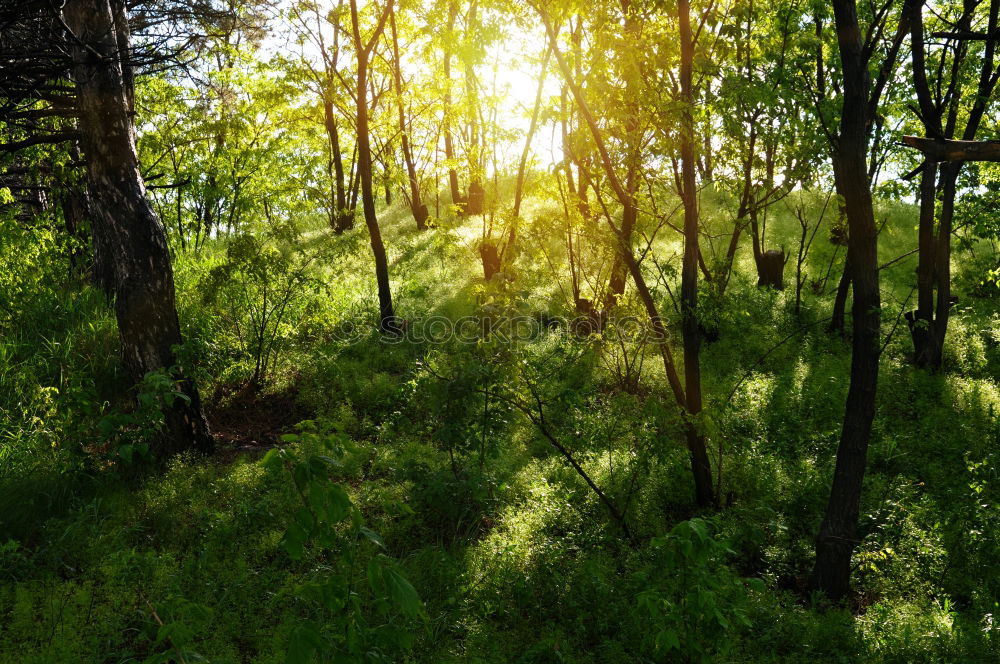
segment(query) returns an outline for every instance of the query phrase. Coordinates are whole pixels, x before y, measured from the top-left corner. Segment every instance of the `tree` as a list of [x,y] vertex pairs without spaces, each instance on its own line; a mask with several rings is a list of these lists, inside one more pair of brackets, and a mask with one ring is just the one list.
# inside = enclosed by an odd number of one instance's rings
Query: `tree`
[[399,42],[394,11],[390,1],[390,24],[392,39],[392,58],[394,90],[397,101],[400,139],[409,187],[409,205],[418,229],[423,230],[426,226],[426,221],[428,217],[428,209],[421,199],[420,185],[409,140],[409,129],[405,118],[402,76],[402,69],[399,52]]
[[[681,413],[694,481],[696,502],[703,507],[716,502],[704,433],[696,420],[701,410],[700,375],[696,313],[697,295],[697,207],[686,208],[685,231],[685,250],[682,285],[687,311],[684,315],[685,387],[682,383],[667,337],[666,327],[631,246],[631,236],[625,232],[624,222],[617,226],[609,216],[604,217],[617,242],[618,256],[631,277],[650,322],[672,394]],[[557,34],[546,11],[536,6],[545,27],[556,62],[585,120],[598,151],[601,167],[618,201],[626,211],[636,206],[634,196],[618,175],[601,131],[580,86],[575,80],[571,69],[557,42]],[[690,28],[688,2],[681,0],[678,11],[682,49],[682,80],[690,80],[694,46]],[[691,154],[693,150],[693,133],[689,133],[689,138],[684,145],[689,167],[693,169],[695,164]],[[690,180],[685,189],[691,196],[696,192]],[[682,84],[682,94],[690,94],[690,84]],[[684,174],[689,180],[693,177],[693,170]],[[692,243],[691,226],[695,229]],[[692,259],[694,264],[692,285]]]
[[[339,0],[336,9],[326,17],[322,16],[322,11],[318,2],[302,2],[292,7],[292,15],[296,20],[296,29],[299,39],[312,45],[311,52],[320,54],[320,63],[314,63],[314,59],[303,53],[300,59],[321,101],[323,110],[323,126],[327,136],[329,156],[327,171],[331,184],[330,202],[328,215],[331,228],[336,232],[341,233],[352,228],[354,223],[354,208],[349,205],[350,186],[354,178],[345,172],[343,152],[343,135],[340,120],[342,115],[338,98],[345,92],[350,92],[340,60],[341,16],[343,8],[343,0]],[[327,42],[326,28],[332,28],[331,43]]]
[[[684,251],[682,265],[681,300],[686,408],[688,418],[698,418],[702,410],[701,366],[700,359],[701,333],[698,318],[698,262],[700,254],[699,239],[699,216],[696,184],[695,135],[693,112],[692,74],[695,49],[695,42],[691,27],[691,12],[689,0],[679,0],[677,9],[680,41],[680,92],[681,114],[680,121],[681,193],[684,210]],[[711,473],[703,433],[699,430],[688,433],[693,472],[696,479],[698,504],[707,504],[715,499],[711,486]]]
[[461,193],[457,171],[455,167],[455,152],[452,131],[453,116],[451,63],[454,38],[454,28],[458,10],[457,0],[447,0],[447,11],[448,15],[446,33],[443,48],[443,84],[444,88],[443,103],[443,128],[445,152],[445,156],[448,163],[448,175],[452,204],[463,210],[467,200]]
[[182,342],[176,309],[173,276],[164,229],[147,198],[136,151],[128,25],[124,2],[107,0],[75,0],[65,5],[66,43],[71,50],[81,142],[87,163],[87,178],[94,216],[93,223],[107,240],[114,269],[115,308],[125,365],[132,382],[138,384],[147,373],[162,370],[174,372],[180,389],[162,407],[167,434],[160,443],[159,452],[164,455],[192,448],[209,453],[214,447],[195,384],[178,367],[174,347]]
[[713,259],[710,273],[713,295],[720,298],[726,291],[741,237],[749,229],[759,286],[783,288],[784,250],[767,249],[768,212],[770,208],[790,193],[815,166],[822,138],[807,121],[801,90],[794,76],[806,57],[795,47],[802,38],[801,10],[791,2],[764,6],[758,3],[746,3],[734,8],[732,18],[718,32],[731,38],[730,55],[718,75],[720,97],[715,106],[731,110],[717,114],[722,141],[718,150],[715,183],[718,188],[732,191],[738,203],[731,231],[725,235],[725,250]]
[[[952,31],[935,35],[945,40],[939,46],[928,49],[924,36],[923,0],[907,0],[907,11],[910,24],[913,82],[919,106],[919,118],[930,140],[907,136],[903,141],[923,152],[925,159],[920,168],[919,196],[920,200],[918,285],[918,309],[906,315],[914,346],[914,360],[917,366],[939,371],[942,364],[944,343],[952,304],[951,289],[951,240],[958,178],[965,161],[989,159],[991,144],[973,142],[992,98],[1000,73],[995,65],[996,39],[990,36],[999,28],[1000,1],[991,0],[988,11],[986,35],[977,38],[971,29],[980,3],[963,3]],[[976,44],[982,49],[978,71],[970,66]],[[961,141],[952,141],[964,119]],[[971,103],[963,104],[964,99],[971,99]],[[933,60],[928,62],[928,50]]]
[[859,22],[855,0],[834,0],[834,15],[840,54],[842,93],[839,125],[832,137],[832,158],[836,191],[843,201],[849,229],[848,259],[854,294],[852,352],[850,382],[831,490],[823,520],[816,541],[816,557],[810,584],[834,599],[841,599],[849,592],[852,553],[857,543],[857,524],[875,404],[879,367],[881,321],[877,237],[868,167],[868,139],[880,97],[907,25],[901,18],[876,82],[872,83],[869,67],[893,2],[887,0],[872,18],[873,23],[864,34]]
[[362,40],[356,0],[350,0],[352,33],[357,64],[355,96],[357,115],[358,176],[360,180],[363,211],[375,261],[380,313],[380,328],[386,332],[395,332],[398,327],[393,307],[388,271],[387,258],[375,209],[372,169],[372,156],[369,133],[369,91],[368,68],[371,55],[384,30],[395,0],[389,0],[379,16],[375,27],[367,41]]

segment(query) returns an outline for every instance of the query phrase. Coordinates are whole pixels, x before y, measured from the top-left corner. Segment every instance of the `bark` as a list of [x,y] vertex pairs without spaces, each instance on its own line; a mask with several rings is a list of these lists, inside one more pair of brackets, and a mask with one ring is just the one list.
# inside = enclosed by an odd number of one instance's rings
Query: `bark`
[[827,328],[828,332],[835,333],[844,334],[846,328],[845,317],[847,300],[851,290],[851,269],[850,254],[849,252],[839,281],[830,322]]
[[349,229],[353,224],[353,216],[348,209],[347,198],[347,190],[339,134],[339,129],[334,112],[332,99],[328,98],[324,100],[324,122],[330,146],[331,162],[334,173],[334,178],[333,211],[331,222],[332,228],[339,233]]
[[[922,14],[923,0],[908,0],[906,10],[910,25],[912,70],[920,117],[929,138],[903,136],[904,143],[921,151],[925,157],[920,186],[921,203],[919,229],[918,308],[906,316],[914,347],[914,362],[917,366],[934,371],[940,370],[943,360],[943,349],[953,298],[950,292],[950,248],[957,178],[965,161],[1000,161],[1000,143],[993,141],[973,141],[1000,74],[994,67],[996,40],[987,40],[980,69],[976,94],[968,115],[961,140],[954,140],[959,108],[961,85],[956,85],[968,51],[962,43],[953,52],[949,87],[944,97],[938,100],[932,94],[927,77]],[[978,3],[968,4],[955,25],[961,33],[969,29]],[[990,34],[996,32],[1000,15],[1000,0],[990,0],[988,25]],[[941,199],[941,210],[936,237],[934,231],[935,200]],[[943,68],[938,67],[939,85]],[[939,176],[936,187],[934,180],[936,172]],[[946,162],[939,167],[936,162]]]
[[1000,141],[982,141],[937,139],[912,136],[903,136],[902,139],[905,144],[918,150],[933,161],[981,161],[996,162],[1000,161]]
[[480,244],[478,248],[482,262],[485,280],[489,281],[497,274],[501,271],[501,259],[496,245],[491,239],[484,239]]
[[393,306],[388,271],[387,257],[376,214],[373,187],[372,157],[369,134],[368,65],[370,54],[384,27],[394,0],[388,0],[389,4],[383,12],[373,35],[367,43],[363,41],[360,32],[356,0],[351,0],[352,29],[357,57],[357,85],[356,89],[357,119],[358,173],[360,182],[363,212],[375,261],[380,314],[380,329],[385,332],[395,332],[398,328]]
[[131,105],[131,66],[119,40],[127,38],[127,30],[121,25],[126,12],[120,1],[98,0],[75,0],[66,3],[63,17],[76,38],[71,41],[82,146],[87,164],[87,177],[92,206],[92,222],[99,265],[110,256],[116,312],[125,368],[132,382],[138,384],[147,373],[159,370],[173,371],[183,397],[171,398],[162,406],[165,428],[157,443],[157,455],[164,456],[190,449],[208,452],[214,448],[195,384],[179,370],[173,348],[182,341],[175,303],[174,282],[164,228],[148,200],[139,167]]
[[356,140],[352,157],[352,161],[349,180],[351,184],[348,194],[348,209],[350,212],[350,223],[345,227],[348,229],[353,228],[354,222],[354,213],[356,212],[360,189],[360,174],[358,168],[358,161],[357,157],[358,149],[358,144]]
[[834,0],[834,11],[843,75],[843,101],[839,133],[834,150],[833,161],[836,189],[843,199],[849,228],[848,257],[854,294],[851,375],[845,413],[830,496],[816,542],[816,557],[810,584],[834,599],[843,598],[850,590],[851,557],[857,544],[857,524],[872,423],[874,416],[880,352],[880,300],[876,229],[867,165],[867,143],[870,101],[869,52],[863,47],[855,0]]
[[783,251],[771,249],[762,253],[757,263],[758,277],[758,286],[763,288],[768,287],[780,290],[784,290],[784,282],[783,277],[785,262],[785,255]]
[[[694,133],[692,79],[694,46],[691,29],[689,0],[679,0],[678,7],[681,60],[680,71],[681,93],[681,137],[682,199],[684,210],[684,251],[682,265],[681,299],[686,405],[689,416],[696,419],[702,410],[700,352],[701,339],[697,313],[699,240],[699,217],[696,182],[695,137]],[[696,488],[696,498],[699,505],[710,505],[714,500],[710,465],[703,435],[697,426],[689,426],[687,430],[688,442]]]

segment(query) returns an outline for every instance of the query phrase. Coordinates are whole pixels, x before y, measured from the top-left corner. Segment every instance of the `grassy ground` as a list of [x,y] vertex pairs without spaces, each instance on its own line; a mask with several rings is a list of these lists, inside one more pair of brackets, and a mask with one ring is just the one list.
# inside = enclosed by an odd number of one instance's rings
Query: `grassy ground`
[[[823,331],[835,282],[819,294],[806,286],[802,313],[794,315],[794,293],[757,290],[745,244],[728,294],[717,313],[719,340],[703,348],[708,431],[723,453],[721,511],[698,514],[676,419],[651,349],[544,331],[524,343],[385,343],[363,330],[375,312],[369,248],[362,228],[337,239],[318,229],[283,243],[321,254],[279,330],[279,361],[262,390],[240,389],[249,372],[245,328],[227,299],[205,300],[205,283],[226,255],[222,242],[176,260],[181,316],[225,451],[211,459],[179,458],[159,473],[122,459],[121,446],[141,443],[143,427],[122,417],[114,320],[93,291],[35,285],[0,341],[0,662],[78,662],[195,661],[194,652],[213,662],[284,661],[295,626],[322,615],[302,587],[337,567],[339,553],[314,548],[294,560],[282,542],[301,500],[287,474],[260,458],[276,444],[305,459],[309,445],[280,440],[299,420],[316,419],[351,443],[334,475],[424,601],[425,613],[404,625],[412,647],[385,648],[382,661],[453,662],[845,661],[910,662],[999,661],[1000,636],[993,622],[1000,597],[1000,491],[997,417],[1000,322],[994,301],[962,297],[948,337],[947,372],[933,377],[910,368],[908,334],[896,319],[913,290],[915,258],[902,260],[883,271],[885,353],[855,571],[856,595],[845,609],[804,593],[814,536],[827,495],[847,387],[849,345]],[[475,248],[483,220],[446,220],[434,231],[419,234],[400,208],[383,212],[398,313],[415,326],[431,316],[569,315],[563,264],[564,246],[551,234],[559,209],[534,206],[514,282],[484,285]],[[914,247],[914,209],[884,204],[881,254],[886,262]],[[522,407],[538,395],[547,430],[624,512],[634,543]],[[771,222],[769,244],[794,250],[799,227],[790,211],[779,207]],[[806,267],[811,279],[822,279],[834,250],[822,229]],[[381,615],[364,584],[364,562],[346,572],[366,616]],[[661,304],[668,313],[675,277],[646,263]],[[959,289],[974,283],[981,258],[963,251],[956,258]],[[721,226],[726,206],[709,199],[705,214]],[[376,558],[377,544],[350,545],[363,562]],[[656,248],[662,262],[680,246],[665,235]],[[642,380],[629,385],[624,366],[642,360]],[[807,207],[818,215],[820,196]]]

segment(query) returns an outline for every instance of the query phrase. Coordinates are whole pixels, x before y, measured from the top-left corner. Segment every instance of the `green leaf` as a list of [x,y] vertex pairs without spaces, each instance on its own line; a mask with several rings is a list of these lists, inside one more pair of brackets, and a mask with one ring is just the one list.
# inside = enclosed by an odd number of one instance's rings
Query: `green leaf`
[[306,622],[298,625],[292,630],[286,655],[286,664],[308,664],[313,654],[322,648],[323,642],[322,636],[317,625],[311,622]]
[[346,492],[340,485],[333,484],[328,487],[326,494],[326,516],[329,523],[338,523],[346,518],[350,512],[353,504],[350,498]]
[[288,528],[282,540],[282,546],[293,560],[297,560],[301,559],[304,553],[304,545],[307,538],[306,532],[298,524],[293,522]]
[[680,650],[681,646],[679,636],[675,630],[664,630],[657,634],[656,641],[656,646],[657,650],[665,651]]
[[384,542],[376,532],[366,527],[363,526],[359,528],[359,535],[363,537],[381,548],[385,548]]
[[280,471],[282,464],[282,451],[276,448],[271,448],[260,461],[264,468],[273,471]]
[[422,605],[418,594],[410,582],[391,565],[385,565],[382,570],[382,576],[384,580],[391,600],[404,615],[410,618],[414,618],[420,613]]

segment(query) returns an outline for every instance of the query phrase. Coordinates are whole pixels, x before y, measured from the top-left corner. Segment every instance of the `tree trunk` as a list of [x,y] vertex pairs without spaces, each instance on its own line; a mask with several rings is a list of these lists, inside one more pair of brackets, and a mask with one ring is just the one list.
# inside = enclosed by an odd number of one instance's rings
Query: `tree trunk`
[[943,361],[943,348],[952,305],[954,301],[951,295],[950,272],[951,241],[956,193],[956,185],[958,174],[962,167],[962,162],[951,162],[941,166],[940,184],[942,195],[942,203],[937,236],[934,247],[935,251],[934,277],[936,281],[937,295],[934,318],[928,339],[927,368],[936,371],[941,369]]
[[844,265],[843,271],[839,280],[832,313],[831,320],[827,328],[828,332],[833,333],[844,334],[846,330],[845,317],[847,299],[851,289],[851,262],[849,253]]
[[[694,481],[696,503],[706,505],[714,502],[714,492],[705,440],[693,418],[689,416],[688,403],[667,338],[667,332],[655,302],[642,274],[639,264],[632,253],[630,241],[609,217],[605,217],[618,243],[619,256],[632,278],[641,301],[646,311],[656,339],[656,347],[662,359],[670,388],[684,421],[686,441],[690,451]],[[601,166],[617,198],[625,209],[634,208],[635,204],[616,172],[598,126],[579,85],[573,82],[572,73],[556,42],[556,35],[546,14],[539,10],[539,14],[545,27],[553,53],[595,142]],[[688,19],[686,34],[690,41],[690,25]],[[686,11],[688,7],[686,0],[682,0]],[[700,411],[700,392],[697,405]],[[694,260],[698,259],[696,246]],[[695,279],[697,267],[695,262]]]
[[331,159],[335,174],[334,186],[335,190],[333,200],[334,206],[332,224],[333,229],[339,233],[345,231],[353,225],[353,215],[348,211],[346,182],[339,137],[339,130],[334,113],[333,100],[328,98],[324,100],[324,122],[330,146]]
[[783,275],[785,263],[785,255],[783,251],[772,249],[763,252],[757,264],[758,278],[758,287],[764,288],[768,287],[780,290],[784,290],[784,284]]
[[501,259],[496,244],[490,239],[483,239],[479,245],[478,249],[481,257],[485,280],[489,281],[497,274],[501,271]]
[[915,312],[909,312],[906,317],[914,347],[914,361],[917,366],[927,368],[933,366],[932,347],[930,340],[934,314],[934,295],[936,254],[935,250],[934,222],[936,199],[936,184],[937,164],[933,162],[925,162],[920,181],[920,211],[918,233],[918,256],[917,279],[918,305]]
[[784,252],[772,249],[763,250],[763,242],[757,216],[759,211],[755,208],[750,209],[750,223],[752,239],[752,243],[755,265],[758,275],[758,288],[770,287],[780,290],[784,289],[783,275],[785,262]]
[[[626,71],[636,63],[625,63],[625,117],[623,121],[625,132],[627,149],[625,187],[632,204],[623,208],[621,230],[631,252],[632,237],[639,212],[634,202],[638,186],[638,170],[641,157],[641,139],[639,121],[639,97],[635,89],[635,73]],[[609,311],[615,307],[624,293],[628,275],[626,267],[618,257],[612,267],[605,307]],[[627,43],[634,43],[639,41],[641,25],[638,10],[629,0],[621,3],[624,16],[624,35]],[[639,71],[639,67],[635,66],[635,71]]]
[[[484,212],[485,191],[482,183],[483,161],[481,153],[480,137],[479,104],[474,65],[466,48],[465,78],[466,98],[470,136],[468,155],[470,174],[470,183],[464,212],[468,215],[480,215]],[[470,45],[475,38],[468,33],[476,29],[478,0],[471,0],[466,29],[466,43]]]
[[[919,228],[918,309],[905,315],[914,345],[914,364],[935,372],[942,367],[944,342],[954,298],[950,294],[950,249],[957,179],[965,160],[1000,161],[1000,144],[994,141],[978,142],[974,140],[998,79],[993,66],[998,40],[987,39],[979,69],[977,89],[967,116],[961,140],[950,140],[955,136],[960,97],[966,95],[959,80],[969,49],[959,48],[953,53],[949,85],[943,98],[934,97],[928,81],[924,39],[923,0],[908,0],[904,11],[909,20],[913,82],[923,125],[930,138],[903,136],[903,142],[921,151],[926,157],[920,183],[921,204]],[[960,34],[970,31],[978,3],[967,3],[953,28]],[[990,0],[986,35],[995,35],[1000,27],[1000,0]],[[941,210],[937,235],[933,235],[937,193],[941,197]],[[936,88],[940,91],[943,70],[938,67]],[[936,188],[934,181],[936,172],[940,175]],[[938,160],[947,162],[937,167]]]
[[454,25],[458,9],[456,0],[449,0],[448,9],[447,39],[444,54],[444,82],[445,88],[443,110],[443,128],[445,148],[445,156],[449,163],[448,168],[449,185],[453,204],[463,210],[466,202],[460,191],[457,172],[454,166],[455,152],[451,129],[452,101],[451,92],[452,84],[451,71],[452,45],[454,30]]
[[849,229],[848,251],[854,296],[851,376],[843,425],[829,501],[816,541],[816,558],[810,584],[836,600],[844,597],[850,590],[851,556],[858,541],[856,531],[872,423],[874,416],[880,352],[880,301],[876,227],[866,161],[868,115],[870,84],[855,0],[834,0],[834,9],[843,74],[843,101],[839,134],[833,160],[836,189],[844,201]]
[[[694,135],[692,79],[694,48],[691,30],[689,0],[679,0],[678,7],[681,59],[680,71],[681,93],[681,136],[682,200],[684,208],[684,251],[682,263],[682,276],[681,295],[686,405],[690,418],[697,418],[702,411],[702,400],[700,358],[700,329],[697,312],[699,240],[699,218],[696,183],[696,164],[694,150]],[[698,426],[688,426],[687,431],[688,444],[695,481],[697,503],[702,506],[711,505],[715,499],[712,487],[711,470],[703,435]]]
[[402,80],[398,41],[394,10],[390,8],[390,24],[393,47],[393,71],[395,90],[397,98],[399,131],[401,136],[401,145],[408,178],[410,200],[409,205],[418,230],[424,230],[429,213],[426,205],[422,203],[419,182],[410,146],[408,129],[405,118],[403,96]]
[[139,167],[131,105],[131,64],[120,55],[128,51],[120,49],[122,36],[127,34],[123,2],[116,0],[114,11],[110,0],[74,0],[65,4],[65,21],[75,35],[73,57],[82,146],[87,162],[87,175],[92,204],[95,245],[108,255],[112,262],[116,312],[125,367],[132,383],[139,384],[147,373],[159,370],[173,371],[183,397],[171,398],[162,407],[165,429],[157,444],[156,454],[163,456],[190,449],[209,452],[214,448],[195,385],[178,367],[173,348],[182,342],[176,309],[173,276],[164,228],[148,200]]
[[372,159],[369,134],[368,81],[368,62],[372,49],[384,27],[388,14],[394,0],[389,0],[389,4],[380,21],[373,36],[367,44],[363,42],[360,33],[356,0],[351,0],[352,27],[358,63],[356,95],[357,99],[357,120],[358,176],[360,181],[363,212],[375,261],[380,314],[380,329],[385,332],[396,332],[398,327],[393,307],[388,271],[387,258],[376,214],[373,187]]

